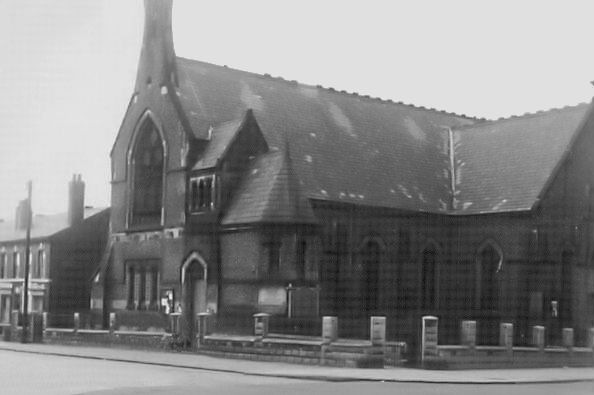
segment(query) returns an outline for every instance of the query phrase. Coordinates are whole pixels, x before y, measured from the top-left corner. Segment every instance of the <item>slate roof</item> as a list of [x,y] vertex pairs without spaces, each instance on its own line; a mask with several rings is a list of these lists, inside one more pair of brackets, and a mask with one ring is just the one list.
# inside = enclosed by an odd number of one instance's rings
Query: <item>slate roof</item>
[[476,119],[453,114],[355,95],[241,71],[177,57],[180,86],[177,94],[197,136],[204,133],[211,127],[228,129],[223,123],[240,119],[248,108],[252,110],[268,146],[282,149],[286,141],[290,146],[290,161],[304,197],[416,211],[435,212],[446,212],[449,191],[447,127],[461,127],[476,123]]
[[[40,239],[47,238],[69,227],[67,213],[58,213],[60,214],[44,215],[34,215],[32,220],[31,239]],[[6,222],[0,222],[0,243],[5,242],[18,241],[25,240],[26,236],[25,230],[16,230],[14,222],[10,221]],[[105,208],[85,208],[84,213],[84,218],[86,219],[109,209]]]
[[[180,85],[177,95],[191,122],[195,135],[202,135],[213,126],[213,142],[196,166],[212,165],[232,139],[245,110],[251,109],[268,145],[284,151],[285,143],[290,145],[289,161],[301,194],[308,198],[413,211],[458,215],[530,210],[537,201],[580,127],[589,107],[583,105],[494,121],[489,121],[322,88],[177,57]],[[280,170],[268,168],[281,165],[276,155],[260,158],[252,165],[251,172],[239,191],[243,196],[234,202],[234,215],[225,217],[228,223],[248,220],[259,221],[263,218],[261,203],[266,201],[272,204],[267,194],[274,189],[267,177]],[[450,147],[450,132],[454,145]]]
[[243,123],[244,117],[242,118],[226,122],[211,129],[210,133],[211,137],[209,142],[201,153],[197,161],[193,166],[193,170],[205,169],[215,167],[219,159],[224,156],[224,154],[239,131]]
[[461,130],[454,131],[456,179],[455,207],[458,214],[471,214],[530,210],[537,201],[578,132],[590,107],[586,103],[577,106],[478,124]]
[[303,195],[298,181],[292,168],[290,156],[287,148],[282,152],[277,149],[253,159],[252,165],[247,170],[222,221],[222,225],[234,225],[250,223],[301,224],[313,224],[317,222],[309,201]]

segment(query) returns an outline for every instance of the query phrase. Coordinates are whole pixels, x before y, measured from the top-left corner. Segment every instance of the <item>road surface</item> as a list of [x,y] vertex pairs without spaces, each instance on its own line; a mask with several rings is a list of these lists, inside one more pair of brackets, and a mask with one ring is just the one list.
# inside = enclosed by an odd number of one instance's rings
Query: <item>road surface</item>
[[423,384],[368,382],[327,382],[254,376],[242,374],[214,372],[209,371],[92,359],[47,355],[32,354],[0,350],[0,395],[27,395],[31,394],[58,395],[130,395],[143,394],[154,395],[221,394],[275,395],[280,394],[334,394],[338,395],[385,394],[479,394],[531,395],[559,394],[568,395],[594,395],[594,382],[585,382],[554,384],[488,384],[482,385],[460,384]]

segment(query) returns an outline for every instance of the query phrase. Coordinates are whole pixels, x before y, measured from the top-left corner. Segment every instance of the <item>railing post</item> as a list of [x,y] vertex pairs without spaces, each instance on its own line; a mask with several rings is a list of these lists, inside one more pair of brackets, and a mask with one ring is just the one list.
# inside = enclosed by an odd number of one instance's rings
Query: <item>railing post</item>
[[78,312],[74,312],[73,315],[73,331],[74,335],[77,335],[80,328],[80,315]]
[[11,323],[10,332],[10,341],[14,341],[18,339],[18,323],[20,312],[17,310],[13,310],[11,313],[11,318],[10,325]]
[[42,315],[42,328],[44,336],[45,336],[45,333],[48,327],[49,313],[47,312],[43,312]]
[[109,315],[109,334],[113,336],[115,334],[116,326],[116,313],[114,312],[110,312]]
[[198,328],[199,344],[204,344],[204,337],[210,334],[211,330],[211,318],[212,314],[208,312],[203,312],[198,314]]
[[264,338],[268,336],[269,326],[269,322],[270,314],[264,313],[257,313],[253,315],[254,321],[254,335],[259,337]]
[[338,337],[338,318],[335,316],[324,316],[322,320],[322,340],[324,344],[329,344],[336,341]]
[[421,360],[423,364],[427,359],[438,356],[438,317],[432,316],[423,316],[422,319],[421,344]]
[[506,348],[507,353],[513,353],[513,323],[500,323],[500,332],[499,345]]
[[371,316],[370,319],[370,340],[373,346],[385,346],[386,338],[386,317],[382,316]]

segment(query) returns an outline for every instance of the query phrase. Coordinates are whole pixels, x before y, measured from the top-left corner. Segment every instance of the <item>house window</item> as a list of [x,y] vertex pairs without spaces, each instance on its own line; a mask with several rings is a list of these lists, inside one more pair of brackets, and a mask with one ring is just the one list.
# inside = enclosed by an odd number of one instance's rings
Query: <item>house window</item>
[[158,270],[158,266],[155,260],[140,260],[138,261],[128,261],[126,264],[127,302],[127,309],[132,310],[154,310],[158,308],[158,281],[159,277]]
[[45,254],[43,250],[38,250],[36,263],[33,267],[33,271],[32,276],[34,278],[44,278],[45,276]]
[[143,123],[138,133],[139,133],[133,152],[132,160],[133,172],[132,210],[131,225],[159,225],[161,220],[163,185],[164,155],[163,142],[155,125],[150,119],[146,119]]
[[192,212],[212,210],[215,206],[216,197],[215,186],[215,179],[214,175],[209,175],[207,176],[194,177],[190,179],[190,211]]
[[18,251],[14,251],[16,252],[13,252],[13,265],[12,269],[13,269],[12,273],[12,277],[15,278],[20,278],[21,273],[20,264],[20,255]]
[[0,253],[0,278],[6,278],[7,276],[7,269],[8,271],[7,263],[7,256],[5,252],[1,252],[3,253]]

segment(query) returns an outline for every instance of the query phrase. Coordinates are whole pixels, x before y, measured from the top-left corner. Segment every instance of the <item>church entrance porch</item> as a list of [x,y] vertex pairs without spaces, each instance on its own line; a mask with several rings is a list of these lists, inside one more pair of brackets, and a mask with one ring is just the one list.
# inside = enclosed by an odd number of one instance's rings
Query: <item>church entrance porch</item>
[[202,312],[205,312],[207,308],[207,266],[205,262],[198,253],[192,253],[186,260],[182,266],[182,291],[183,305],[182,310],[184,326],[182,334],[187,342],[194,343],[198,331],[197,320],[197,315]]

